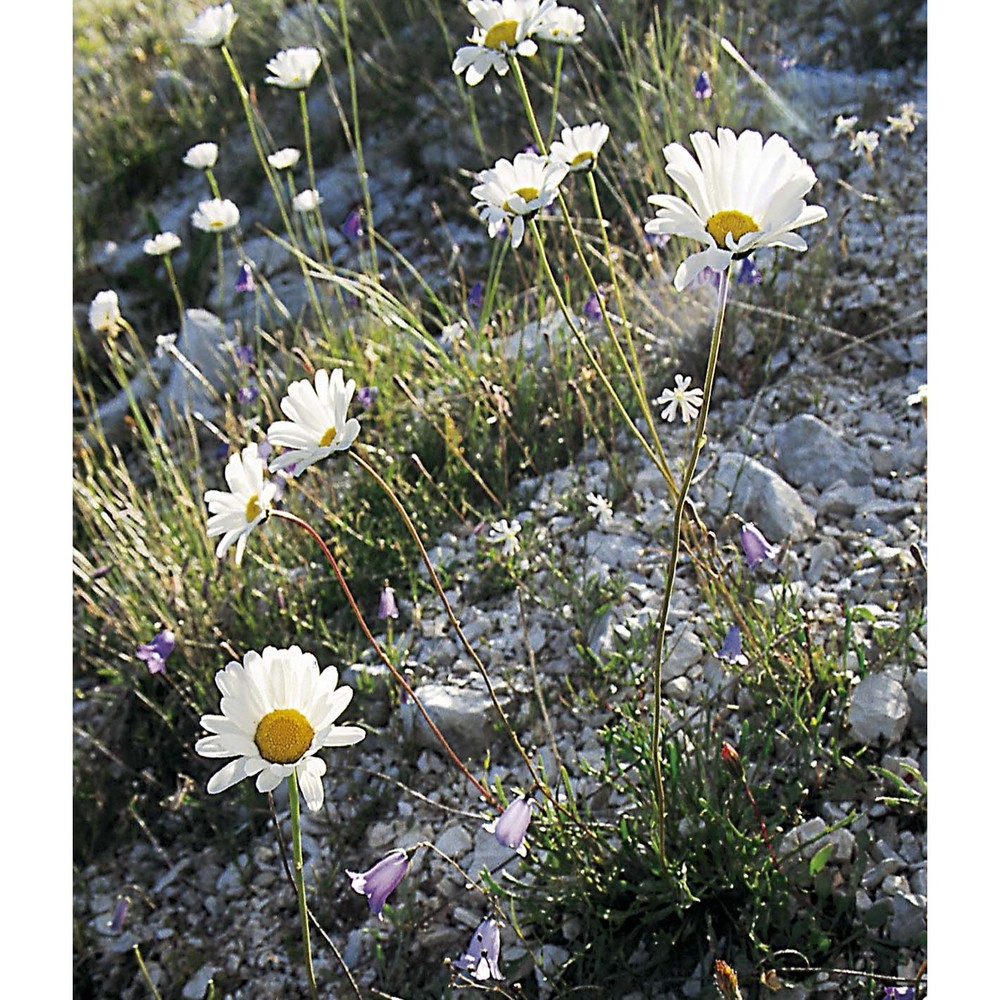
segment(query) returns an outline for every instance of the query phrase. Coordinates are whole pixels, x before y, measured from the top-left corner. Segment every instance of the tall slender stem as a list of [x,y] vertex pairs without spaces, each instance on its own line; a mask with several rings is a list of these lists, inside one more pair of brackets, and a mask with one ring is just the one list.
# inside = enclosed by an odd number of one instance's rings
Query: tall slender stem
[[294,769],[288,778],[293,860],[293,867],[296,887],[307,973],[311,994],[315,1000],[319,1000],[311,953],[308,912],[306,900],[303,867],[302,842],[300,824],[300,807],[297,775]]
[[676,575],[685,506],[699,457],[706,440],[705,431],[720,347],[728,291],[729,269],[720,275],[716,316],[711,339],[703,389],[703,402],[696,421],[692,450],[684,472],[676,502],[670,552],[666,572],[663,602],[658,624],[654,656],[654,681],[652,686],[653,712],[651,736],[654,789],[656,797],[656,846],[662,863],[666,866],[665,825],[665,796],[663,783],[661,753],[661,689],[663,653],[669,608]]

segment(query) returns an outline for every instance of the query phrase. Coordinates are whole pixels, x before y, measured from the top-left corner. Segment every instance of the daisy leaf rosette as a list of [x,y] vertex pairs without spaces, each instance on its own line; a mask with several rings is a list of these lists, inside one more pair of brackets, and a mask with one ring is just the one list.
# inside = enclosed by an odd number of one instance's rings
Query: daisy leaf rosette
[[304,380],[293,382],[280,403],[280,408],[289,420],[275,422],[268,428],[267,437],[270,444],[286,449],[282,455],[272,461],[269,467],[271,471],[287,470],[295,466],[296,474],[334,453],[350,447],[361,429],[357,418],[348,418],[347,414],[356,386],[355,379],[350,379],[345,383],[342,369],[337,368],[330,375],[324,368],[316,371],[314,383]]
[[349,705],[354,691],[346,686],[337,687],[338,672],[332,665],[320,671],[316,657],[297,646],[281,649],[269,646],[261,652],[248,651],[241,662],[232,661],[215,675],[216,684],[222,694],[220,715],[203,715],[200,725],[211,734],[196,741],[195,752],[207,758],[234,758],[211,777],[206,788],[209,794],[221,793],[245,778],[255,776],[258,792],[270,792],[294,772],[310,812],[321,808],[324,796],[321,778],[328,768],[324,760],[316,755],[322,748],[350,746],[362,740],[366,734],[360,727],[333,725]]
[[490,237],[496,237],[502,225],[510,224],[513,249],[519,247],[523,239],[526,217],[531,217],[554,201],[558,194],[559,185],[569,170],[569,164],[530,153],[518,153],[512,161],[500,158],[493,167],[480,172],[477,176],[479,183],[470,190],[476,200],[481,221],[487,223]]
[[784,137],[774,134],[764,142],[760,133],[749,129],[738,136],[729,128],[719,128],[715,139],[706,131],[690,135],[697,159],[681,143],[671,143],[663,148],[667,173],[686,194],[688,201],[671,194],[654,194],[647,200],[658,208],[657,217],[645,223],[645,232],[660,236],[684,236],[709,247],[683,260],[673,280],[676,288],[683,291],[705,267],[722,273],[734,259],[739,259],[762,247],[776,246],[804,252],[808,245],[795,229],[824,220],[828,216],[824,207],[806,204],[804,198],[816,182],[816,175],[805,159],[798,156]]
[[275,483],[265,480],[263,463],[256,445],[248,444],[241,453],[230,456],[225,469],[225,477],[231,491],[209,490],[203,496],[210,513],[207,525],[208,537],[222,536],[216,550],[216,556],[221,558],[232,544],[236,542],[236,565],[240,566],[249,533],[266,518],[273,504],[277,487]]
[[537,45],[529,36],[548,20],[556,6],[556,0],[470,0],[466,7],[476,22],[469,44],[458,49],[452,65],[453,72],[457,75],[465,74],[466,84],[476,86],[492,68],[501,77],[508,72],[508,52],[529,58],[537,54]]

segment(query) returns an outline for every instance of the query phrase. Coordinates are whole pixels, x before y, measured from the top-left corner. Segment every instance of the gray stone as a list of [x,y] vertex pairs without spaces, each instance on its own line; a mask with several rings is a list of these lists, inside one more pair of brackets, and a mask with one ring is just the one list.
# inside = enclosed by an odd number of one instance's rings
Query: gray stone
[[927,928],[926,897],[907,893],[900,893],[892,897],[892,913],[889,925],[889,939],[897,944],[906,944],[918,942],[926,936]]
[[465,856],[471,849],[473,845],[473,839],[464,825],[458,824],[446,828],[437,838],[435,846],[438,851],[456,860]]
[[822,817],[814,817],[789,831],[781,841],[779,853],[783,857],[800,851],[801,858],[810,859],[819,851],[832,844],[831,860],[835,862],[849,861],[855,848],[855,838],[849,830],[842,828],[823,834],[827,827],[826,821]]
[[669,680],[679,677],[704,658],[704,648],[702,642],[692,630],[686,629],[675,637],[667,637],[663,676]]
[[873,488],[867,484],[860,486],[852,486],[843,480],[838,480],[823,491],[818,504],[819,511],[823,514],[830,516],[852,515],[860,508],[869,508],[876,503],[876,498]]
[[160,407],[167,414],[175,412],[179,415],[195,412],[210,414],[216,409],[220,392],[232,378],[234,363],[231,349],[227,346],[228,336],[227,328],[214,314],[203,309],[187,309],[185,313],[181,331],[172,350],[167,350],[170,366],[167,382],[158,399]]
[[901,739],[910,716],[910,708],[906,693],[899,681],[884,673],[867,675],[853,690],[848,716],[852,734],[860,743],[873,744],[883,739],[890,744],[898,743]]
[[789,537],[794,541],[802,540],[815,530],[815,515],[805,504],[794,489],[776,473],[750,457],[734,452],[727,452],[721,456],[707,501],[709,512],[719,520],[731,511],[736,511],[746,521],[752,521],[772,543],[776,544]]
[[203,1000],[209,985],[218,967],[214,964],[207,964],[202,966],[188,982],[183,987],[181,995],[184,1000]]
[[851,486],[859,486],[869,482],[872,476],[871,464],[860,450],[843,439],[839,434],[812,414],[800,414],[775,430],[776,458],[778,467],[788,480],[799,486],[810,482],[821,491],[841,479]]
[[[415,693],[438,728],[456,752],[467,757],[478,757],[495,742],[494,726],[495,713],[487,692],[471,688],[461,688],[441,683],[427,683],[415,689]],[[399,707],[405,732],[414,732],[419,746],[443,749],[412,701],[408,700]]]

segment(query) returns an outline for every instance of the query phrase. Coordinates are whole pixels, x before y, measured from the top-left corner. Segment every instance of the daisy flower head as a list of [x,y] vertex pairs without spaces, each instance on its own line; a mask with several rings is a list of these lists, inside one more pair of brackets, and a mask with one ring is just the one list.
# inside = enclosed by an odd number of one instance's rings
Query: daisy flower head
[[558,187],[570,168],[567,164],[529,153],[518,153],[513,160],[499,159],[493,168],[486,169],[477,175],[479,183],[472,188],[471,195],[479,201],[476,207],[482,221],[487,223],[490,237],[495,238],[505,223],[510,225],[513,249],[521,245],[524,234],[526,217],[530,218],[554,201],[558,193]]
[[517,536],[521,530],[521,525],[515,518],[509,523],[505,517],[491,524],[488,540],[493,544],[501,545],[503,555],[509,557],[514,555],[521,549]]
[[231,200],[214,198],[199,203],[198,208],[191,216],[192,225],[197,229],[206,232],[216,232],[220,233],[234,228],[239,223],[240,215],[238,207]]
[[666,405],[660,417],[668,422],[673,422],[679,407],[682,419],[685,424],[696,418],[703,401],[703,392],[701,388],[689,389],[693,377],[676,374],[675,379],[675,384],[673,388],[665,388],[660,396],[653,401],[654,405]]
[[117,293],[112,290],[104,290],[96,294],[90,305],[88,316],[90,326],[95,333],[106,334],[113,337],[118,333],[122,320]]
[[269,792],[294,773],[310,811],[321,808],[324,796],[321,778],[326,772],[326,763],[315,754],[324,747],[344,747],[362,741],[366,732],[357,726],[337,726],[333,724],[350,703],[354,691],[346,686],[337,687],[338,673],[332,665],[320,671],[316,657],[294,646],[283,650],[268,646],[260,653],[248,651],[241,662],[232,661],[214,677],[222,696],[221,714],[202,716],[200,725],[211,734],[196,741],[195,752],[208,758],[233,758],[208,781],[208,794],[220,793],[245,778],[257,775],[256,786],[259,792]]
[[594,168],[598,153],[609,137],[609,127],[599,121],[592,124],[563,128],[560,140],[554,141],[551,145],[550,155],[553,160],[567,163],[570,172],[588,171]]
[[203,142],[190,147],[185,154],[182,163],[194,169],[205,170],[214,167],[217,161],[219,149],[217,144],[212,142]]
[[468,0],[467,6],[476,23],[468,45],[458,48],[451,70],[457,75],[465,74],[466,84],[476,86],[492,68],[500,76],[506,75],[508,68],[508,53],[529,57],[536,55],[537,45],[530,37],[556,6],[556,0]]
[[143,248],[145,254],[152,256],[164,256],[171,253],[181,246],[181,240],[175,233],[167,231],[159,234],[145,241]]
[[276,170],[289,169],[293,168],[297,165],[301,154],[297,148],[287,147],[270,154],[267,158],[270,165]]
[[266,432],[269,444],[287,449],[282,455],[270,462],[270,471],[288,470],[294,465],[296,474],[336,452],[349,449],[361,429],[357,418],[347,418],[347,412],[356,387],[355,379],[350,379],[345,383],[342,369],[336,368],[330,375],[324,368],[316,371],[314,383],[304,380],[293,382],[288,389],[288,394],[280,401],[280,408],[289,419],[273,423]]
[[183,42],[202,47],[210,48],[222,45],[227,39],[238,18],[231,3],[227,3],[207,8],[200,12],[194,20],[188,25],[182,38]]
[[272,75],[267,77],[265,82],[285,89],[304,89],[308,87],[321,62],[321,58],[318,49],[306,46],[279,51],[267,64],[266,68]]
[[266,518],[270,511],[276,491],[275,484],[265,480],[263,463],[256,445],[248,444],[241,453],[230,456],[225,469],[225,476],[230,492],[209,489],[203,496],[210,513],[207,525],[208,537],[222,535],[216,550],[216,556],[221,558],[232,544],[236,542],[236,565],[240,566],[249,533]]
[[808,248],[804,239],[792,230],[824,220],[828,214],[822,206],[805,204],[804,197],[816,182],[816,175],[806,161],[797,155],[784,137],[774,134],[764,142],[760,133],[749,129],[738,136],[729,128],[719,128],[715,139],[706,131],[690,135],[698,160],[679,143],[665,145],[666,172],[688,196],[688,201],[670,194],[654,194],[647,200],[658,208],[657,217],[644,225],[647,233],[692,238],[708,247],[682,261],[673,281],[678,291],[687,287],[704,267],[723,273],[734,259],[739,259],[764,246],[778,246],[803,251]]
[[316,210],[324,200],[315,189],[305,189],[294,196],[292,203],[293,210],[299,213],[306,213]]
[[546,41],[558,44],[578,44],[585,27],[585,19],[578,11],[570,7],[555,5],[536,28],[536,36]]

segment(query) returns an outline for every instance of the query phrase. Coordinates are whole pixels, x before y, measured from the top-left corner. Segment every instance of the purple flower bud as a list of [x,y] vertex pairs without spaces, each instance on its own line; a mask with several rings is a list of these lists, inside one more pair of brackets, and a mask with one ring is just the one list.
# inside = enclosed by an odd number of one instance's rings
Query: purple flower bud
[[883,1000],[914,1000],[916,990],[912,987],[896,987],[888,986],[884,988],[884,996]]
[[254,359],[254,352],[251,347],[243,345],[237,345],[234,350],[234,354],[236,359],[240,364],[249,365],[253,363]]
[[259,458],[266,463],[272,452],[273,446],[266,438],[258,443],[257,449]]
[[396,620],[399,616],[399,610],[394,595],[394,590],[389,586],[388,581],[385,581],[380,596],[379,604],[377,613],[379,618],[384,619],[392,618]]
[[356,397],[361,406],[366,410],[372,406],[377,396],[378,391],[376,387],[368,386],[364,386],[357,389]]
[[656,234],[644,232],[644,237],[647,243],[651,246],[658,249],[666,246],[669,240],[669,235],[665,234]]
[[601,320],[602,316],[600,303],[604,296],[596,292],[592,292],[583,306],[583,314],[589,320],[596,322]]
[[522,857],[526,856],[527,852],[524,842],[525,835],[531,818],[531,811],[532,801],[526,796],[521,796],[510,803],[498,819],[490,823],[484,824],[483,829],[487,832],[493,834],[501,845],[514,850]]
[[797,65],[797,57],[782,55],[778,57],[777,63],[778,67],[782,72],[786,72],[793,68]]
[[367,896],[371,912],[382,920],[382,910],[389,896],[399,885],[409,870],[411,863],[405,851],[397,850],[382,859],[365,873],[345,872],[352,880],[352,890]]
[[715,654],[718,659],[731,664],[748,665],[748,659],[742,652],[740,631],[738,625],[733,625],[727,632],[722,646]]
[[535,143],[531,142],[526,145],[521,151],[528,154],[539,155],[539,151]]
[[145,662],[150,674],[165,673],[165,661],[173,651],[175,646],[175,637],[173,632],[169,630],[161,630],[150,643],[141,645],[136,650],[136,656]]
[[770,544],[753,522],[747,522],[741,527],[740,538],[741,544],[750,569],[755,569],[758,564],[777,555],[778,548]]
[[721,273],[713,268],[705,267],[699,273],[696,280],[699,284],[711,284],[718,289],[721,279]]
[[472,978],[481,981],[491,979],[504,980],[499,970],[500,936],[499,926],[495,920],[488,918],[479,925],[474,933],[467,949],[454,963],[456,968],[469,972]]
[[235,291],[243,293],[250,293],[254,291],[256,287],[250,263],[247,261],[241,261],[239,267],[238,275],[235,287]]
[[237,400],[242,405],[248,405],[255,401],[259,394],[258,389],[252,385],[247,385],[239,388],[237,392]]
[[354,209],[349,214],[341,225],[340,229],[342,233],[349,241],[353,242],[359,239],[362,233],[361,217],[359,209]]
[[755,286],[763,281],[763,276],[753,262],[752,257],[749,256],[742,259],[736,278],[736,284]]
[[697,100],[708,100],[712,95],[712,90],[707,72],[701,71],[698,75],[694,90],[694,95]]
[[116,902],[110,924],[111,931],[116,934],[120,934],[123,929],[130,901],[126,898],[121,898]]
[[484,283],[478,279],[473,285],[468,294],[468,304],[471,309],[480,309],[484,301]]

